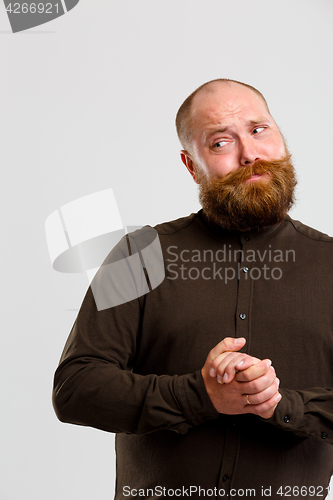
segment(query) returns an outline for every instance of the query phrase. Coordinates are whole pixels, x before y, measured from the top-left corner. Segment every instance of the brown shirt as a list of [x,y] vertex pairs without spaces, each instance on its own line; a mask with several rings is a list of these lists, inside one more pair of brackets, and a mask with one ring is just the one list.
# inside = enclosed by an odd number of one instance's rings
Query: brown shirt
[[[198,498],[248,497],[281,499],[285,496],[305,498],[325,498],[333,470],[333,314],[332,301],[333,279],[333,239],[288,217],[279,225],[246,233],[229,233],[209,222],[201,210],[198,214],[156,226],[163,252],[166,274],[163,283],[142,297],[117,306],[98,311],[90,287],[66,345],[55,377],[54,406],[60,421],[90,426],[116,433],[117,469],[116,498],[164,498],[170,496]],[[249,414],[230,416],[217,413],[206,392],[200,371],[210,350],[226,336],[247,338],[244,351],[261,359],[270,358],[281,382],[282,399],[271,419],[265,420]],[[110,254],[126,255],[127,245],[125,239]],[[131,235],[133,243],[140,231]]]

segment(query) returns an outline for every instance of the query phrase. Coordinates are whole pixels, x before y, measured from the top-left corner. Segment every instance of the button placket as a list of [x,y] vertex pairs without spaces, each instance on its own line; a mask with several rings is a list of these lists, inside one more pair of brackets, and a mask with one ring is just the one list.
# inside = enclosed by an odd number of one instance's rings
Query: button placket
[[225,423],[225,442],[223,458],[221,466],[219,481],[218,487],[225,492],[225,497],[230,497],[230,490],[233,476],[235,471],[240,444],[241,433],[239,427],[234,425],[234,419],[228,419]]
[[249,340],[249,330],[250,332],[249,317],[250,308],[252,297],[252,288],[253,284],[251,278],[251,262],[247,262],[247,256],[248,250],[254,250],[253,244],[249,243],[251,237],[245,236],[241,236],[242,246],[241,260],[239,264],[238,281],[238,295],[236,317],[236,337],[244,337]]

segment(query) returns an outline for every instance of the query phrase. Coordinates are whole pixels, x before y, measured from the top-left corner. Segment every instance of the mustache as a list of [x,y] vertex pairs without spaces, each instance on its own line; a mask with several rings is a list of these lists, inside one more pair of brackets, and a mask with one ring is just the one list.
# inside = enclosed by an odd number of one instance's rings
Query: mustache
[[[251,229],[273,225],[283,220],[294,201],[294,189],[297,183],[294,168],[290,160],[291,154],[287,151],[283,158],[266,161],[259,160],[250,165],[244,165],[223,177],[208,177],[202,174],[199,180],[199,200],[208,218],[227,230],[232,231],[247,231]],[[252,175],[268,174],[265,183],[259,180],[255,182],[246,182]]]
[[291,154],[286,154],[283,158],[269,161],[259,160],[251,165],[244,165],[234,172],[229,172],[226,176],[210,179],[209,183],[213,186],[221,188],[228,187],[237,187],[241,185],[254,175],[271,174],[272,176],[278,173],[284,174],[283,173],[290,170],[291,165],[290,164]]

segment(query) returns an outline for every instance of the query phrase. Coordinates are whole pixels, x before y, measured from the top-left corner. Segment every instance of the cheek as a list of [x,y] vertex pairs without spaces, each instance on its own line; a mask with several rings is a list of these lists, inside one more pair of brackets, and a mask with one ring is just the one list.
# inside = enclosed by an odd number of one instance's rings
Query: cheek
[[[263,159],[266,159],[271,160],[276,159],[280,159],[284,157],[286,153],[285,148],[283,142],[276,140],[269,144],[265,144],[262,151],[263,157],[267,157]],[[259,153],[260,155],[260,151],[258,151]]]
[[236,156],[232,154],[227,155],[223,155],[213,154],[209,151],[205,151],[202,155],[198,160],[197,164],[206,177],[223,177],[229,173],[238,169],[239,165]]
[[274,148],[275,158],[278,159],[283,157],[286,155],[286,151],[284,143],[281,137],[280,136],[276,139]]
[[230,172],[235,171],[239,168],[239,166],[237,162],[230,158],[228,158],[216,157],[216,160],[212,166],[209,173],[212,175],[219,177],[223,177],[230,173]]
[[279,145],[278,151],[278,155],[277,157],[278,159],[283,158],[286,154],[286,150],[284,144],[282,143],[283,144]]

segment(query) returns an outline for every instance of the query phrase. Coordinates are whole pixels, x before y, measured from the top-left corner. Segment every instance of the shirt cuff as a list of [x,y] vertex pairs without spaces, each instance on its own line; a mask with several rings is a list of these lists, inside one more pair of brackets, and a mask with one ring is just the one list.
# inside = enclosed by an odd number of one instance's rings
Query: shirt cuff
[[328,443],[333,444],[331,416],[331,410],[328,413],[323,410],[319,411],[323,396],[319,396],[315,388],[304,391],[299,391],[287,389],[280,389],[282,398],[276,408],[272,418],[265,420],[276,426],[288,431],[292,431],[298,436],[314,438]]
[[211,419],[218,418],[219,414],[213,405],[207,393],[203,379],[200,370],[192,374],[182,375],[178,377],[176,387],[176,394],[182,409],[184,415],[189,423],[193,425],[197,425]]
[[304,415],[304,405],[303,400],[299,393],[295,390],[283,389],[279,389],[282,397],[275,410],[273,417],[267,420],[273,424],[285,430],[290,431],[296,432],[301,426]]

